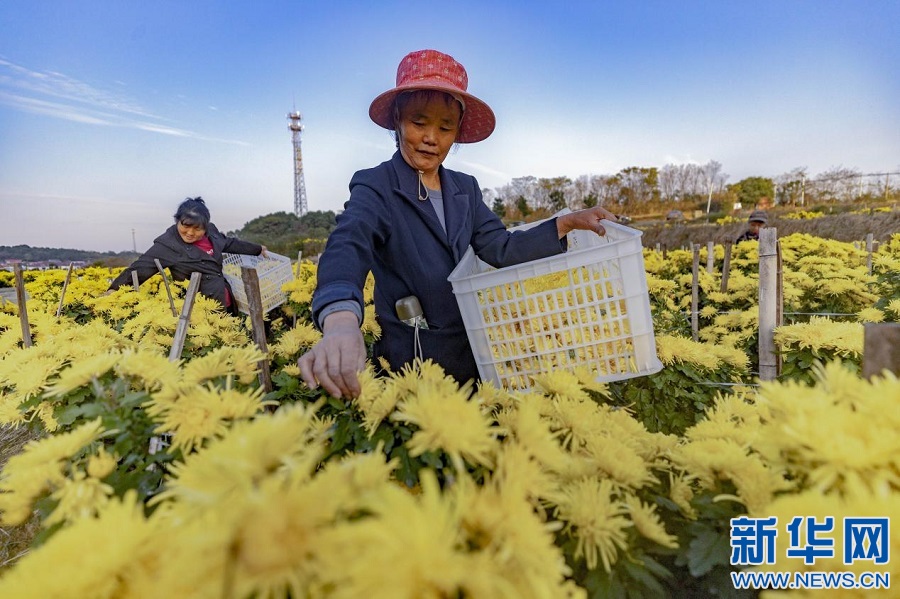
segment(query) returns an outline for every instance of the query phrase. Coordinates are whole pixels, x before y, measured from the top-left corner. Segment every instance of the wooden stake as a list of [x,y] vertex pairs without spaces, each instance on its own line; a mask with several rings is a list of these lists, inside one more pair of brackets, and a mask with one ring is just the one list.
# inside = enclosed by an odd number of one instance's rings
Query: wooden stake
[[299,279],[301,270],[302,250],[298,251],[297,260],[295,268],[295,279]]
[[64,303],[64,298],[71,276],[73,268],[73,263],[70,262],[64,283],[61,291],[59,305],[56,314],[57,320],[60,316]]
[[267,356],[259,362],[260,372],[259,377],[260,383],[266,392],[271,392],[273,388],[269,364],[265,327],[264,314],[257,270],[251,267],[241,266],[241,273],[248,304],[248,310],[251,321],[253,338],[261,352]]
[[[776,261],[777,265],[776,282],[776,327],[783,326],[783,267],[782,250],[780,240],[776,240]],[[776,376],[781,376],[782,372],[782,357],[780,353],[776,353]]]
[[714,273],[714,242],[707,242],[707,262],[706,269],[708,273]]
[[695,342],[699,340],[699,325],[698,321],[699,299],[699,262],[700,258],[699,254],[700,244],[693,244],[692,286],[691,305],[691,318],[692,338]]
[[169,362],[180,360],[190,322],[190,317],[195,297],[197,293],[202,274],[198,272],[191,273],[190,281],[185,296],[182,311],[177,326],[169,356]]
[[26,294],[24,286],[24,280],[20,263],[14,263],[14,275],[16,283],[16,294],[22,332],[22,336],[24,347],[30,347],[33,345],[28,318],[26,299]]
[[896,375],[900,375],[900,323],[865,323],[864,328],[864,348],[863,353],[862,376],[867,379],[879,376],[886,370]]
[[139,292],[139,285],[140,287],[138,275],[136,271],[132,270],[131,274],[132,278],[133,288],[135,292]]
[[[161,276],[162,276],[173,316],[177,316],[177,312],[174,303],[169,283],[168,278],[159,260],[160,259],[153,259],[156,265]],[[193,279],[193,272],[192,274],[192,281]]]
[[777,323],[777,228],[764,228],[760,230],[759,245],[759,327],[758,331],[759,341],[759,377],[761,381],[771,381],[777,378],[777,363],[774,339],[774,333]]
[[866,250],[868,254],[867,259],[867,271],[869,275],[872,275],[873,269],[873,255],[874,251],[873,242],[873,234],[868,232],[866,239]]
[[724,242],[724,259],[722,269],[722,277],[720,289],[720,293],[727,293],[730,268],[730,263],[732,248],[732,242]]

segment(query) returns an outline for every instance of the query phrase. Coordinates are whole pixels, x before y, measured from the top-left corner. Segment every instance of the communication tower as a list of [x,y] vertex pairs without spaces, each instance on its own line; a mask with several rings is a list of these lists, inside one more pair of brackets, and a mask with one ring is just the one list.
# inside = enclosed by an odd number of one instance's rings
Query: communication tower
[[308,211],[307,199],[305,186],[301,148],[301,133],[304,127],[301,123],[302,117],[300,112],[296,110],[286,115],[290,122],[289,127],[292,133],[292,141],[294,153],[294,211],[297,217],[303,217]]

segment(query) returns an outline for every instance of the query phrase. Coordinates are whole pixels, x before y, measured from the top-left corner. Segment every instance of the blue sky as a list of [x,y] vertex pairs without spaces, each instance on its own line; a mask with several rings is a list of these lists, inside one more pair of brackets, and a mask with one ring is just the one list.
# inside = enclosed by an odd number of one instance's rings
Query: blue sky
[[286,114],[296,107],[305,117],[302,144],[309,209],[340,210],[352,173],[388,159],[394,149],[390,135],[367,119],[368,105],[375,96],[393,86],[397,63],[409,51],[431,47],[451,54],[468,68],[469,91],[493,106],[499,125],[489,140],[459,147],[444,164],[477,176],[482,187],[497,188],[522,175],[543,177],[612,174],[625,167],[717,160],[732,183],[749,176],[776,176],[802,166],[812,175],[839,166],[869,172],[900,171],[900,2],[893,0],[705,2],[471,1],[174,1],[2,0],[0,16],[0,244],[118,251],[145,248],[172,222],[171,215],[183,197],[203,195],[220,230],[235,230],[256,216],[293,209],[293,161]]

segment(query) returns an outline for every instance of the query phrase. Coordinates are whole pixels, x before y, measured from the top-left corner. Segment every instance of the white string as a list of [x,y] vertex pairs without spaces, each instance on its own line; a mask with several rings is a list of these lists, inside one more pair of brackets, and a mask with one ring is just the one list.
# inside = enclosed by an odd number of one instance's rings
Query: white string
[[419,334],[420,328],[420,318],[416,317],[415,321],[414,342],[414,355],[420,362],[424,360],[422,348]]

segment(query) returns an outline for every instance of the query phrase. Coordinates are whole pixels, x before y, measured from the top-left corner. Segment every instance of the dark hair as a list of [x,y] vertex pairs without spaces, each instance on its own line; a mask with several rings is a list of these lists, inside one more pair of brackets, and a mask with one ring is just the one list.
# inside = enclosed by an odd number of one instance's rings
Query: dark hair
[[194,198],[186,198],[179,206],[174,216],[176,223],[180,223],[187,226],[198,226],[207,229],[210,221],[210,213],[201,196]]
[[[394,135],[397,148],[399,148],[400,141],[399,126],[399,116],[402,111],[410,102],[413,98],[422,97],[427,101],[435,99],[442,99],[449,107],[453,101],[459,103],[459,100],[449,93],[443,91],[430,89],[416,89],[398,94],[394,99],[392,111],[392,118],[394,129]],[[460,103],[460,126],[464,117],[464,108]]]

